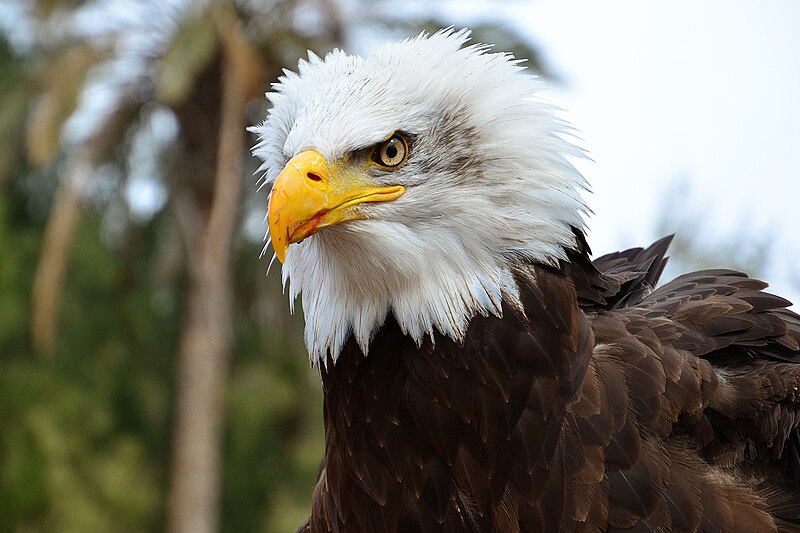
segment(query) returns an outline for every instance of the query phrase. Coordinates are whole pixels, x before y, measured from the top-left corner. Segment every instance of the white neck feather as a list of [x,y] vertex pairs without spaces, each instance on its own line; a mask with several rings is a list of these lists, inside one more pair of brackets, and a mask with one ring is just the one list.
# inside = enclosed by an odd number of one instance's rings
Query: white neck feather
[[[283,272],[284,283],[288,283],[291,303],[302,293],[306,340],[312,362],[326,362],[328,354],[334,363],[348,337],[352,334],[364,353],[368,353],[369,342],[391,312],[402,330],[420,344],[426,335],[433,336],[434,329],[456,340],[463,338],[469,321],[476,313],[500,315],[502,297],[517,299],[516,286],[509,269],[488,257],[479,262],[475,257],[488,254],[478,246],[466,246],[447,235],[411,235],[407,228],[395,223],[372,223],[356,222],[320,233],[317,239],[293,246],[287,257]],[[376,227],[387,239],[375,239]]]

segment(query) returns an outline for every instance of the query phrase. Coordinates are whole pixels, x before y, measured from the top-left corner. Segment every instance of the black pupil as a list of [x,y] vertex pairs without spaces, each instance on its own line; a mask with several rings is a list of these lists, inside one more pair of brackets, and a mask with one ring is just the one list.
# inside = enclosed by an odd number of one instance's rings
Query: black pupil
[[398,151],[397,147],[392,144],[390,144],[386,149],[386,155],[388,159],[393,159],[398,155]]

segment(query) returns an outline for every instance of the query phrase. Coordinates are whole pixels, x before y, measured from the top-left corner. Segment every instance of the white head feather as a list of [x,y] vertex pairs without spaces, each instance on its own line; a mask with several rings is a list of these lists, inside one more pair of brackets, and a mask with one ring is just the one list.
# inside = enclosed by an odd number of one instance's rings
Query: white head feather
[[287,71],[267,96],[273,105],[265,122],[254,129],[261,137],[253,152],[264,160],[265,182],[272,183],[288,160],[302,150],[315,149],[331,162],[351,151],[377,144],[398,130],[414,137],[408,161],[396,171],[377,179],[407,187],[404,195],[395,201],[361,205],[367,219],[330,227],[288,248],[283,271],[284,285],[288,282],[291,305],[302,292],[306,343],[313,363],[335,361],[350,334],[366,354],[372,337],[391,312],[404,332],[419,342],[436,330],[460,342],[476,313],[501,315],[501,298],[515,298],[517,290],[511,271],[521,260],[550,264],[566,258],[565,249],[576,246],[572,228],[583,229],[586,207],[578,191],[587,186],[581,175],[565,158],[583,153],[563,138],[571,129],[552,115],[554,108],[536,97],[543,84],[508,55],[489,53],[485,46],[465,46],[470,32],[446,30],[384,46],[365,59],[335,50],[322,59],[310,53],[308,61],[299,61],[299,74]]

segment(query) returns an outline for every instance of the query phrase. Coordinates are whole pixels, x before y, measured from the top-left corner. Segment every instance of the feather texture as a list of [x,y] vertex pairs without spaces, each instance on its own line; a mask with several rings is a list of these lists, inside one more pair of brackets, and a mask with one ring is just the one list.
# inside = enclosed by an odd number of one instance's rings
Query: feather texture
[[[488,53],[485,45],[464,46],[470,33],[445,31],[387,45],[365,58],[334,51],[322,59],[312,55],[300,63],[298,74],[287,71],[268,96],[273,105],[265,123],[253,129],[261,138],[253,152],[264,160],[265,183],[271,183],[290,158],[303,150],[316,149],[330,162],[343,161],[352,153],[381,141],[396,130],[414,138],[407,163],[395,171],[368,170],[375,183],[406,186],[405,195],[392,202],[360,205],[364,219],[327,229],[289,247],[282,273],[291,303],[302,293],[306,341],[313,364],[335,362],[351,333],[364,352],[371,351],[370,341],[390,313],[417,345],[437,331],[457,341],[463,339],[470,319],[476,315],[501,314],[500,298],[515,299],[516,287],[508,264],[523,259],[556,266],[575,245],[573,227],[582,228],[587,208],[579,193],[587,183],[567,158],[583,153],[564,138],[571,130],[553,115],[554,108],[538,98],[543,84],[508,55]],[[353,268],[353,258],[358,258],[359,268]]]
[[[637,302],[598,312],[579,307],[573,280],[575,266],[562,270],[532,265],[516,273],[522,309],[504,304],[503,317],[475,317],[462,344],[440,335],[420,348],[390,318],[378,333],[368,358],[351,339],[335,366],[324,369],[326,444],[323,472],[314,494],[309,531],[794,531],[800,506],[797,454],[800,366],[783,361],[798,354],[792,342],[800,333],[782,299],[760,291],[763,283],[731,271],[704,271],[681,277],[640,299],[635,282],[619,299]],[[607,256],[596,267],[609,267],[612,279],[626,269]],[[636,260],[626,263],[639,276],[641,266]]]
[[282,273],[292,302],[302,292],[306,340],[313,364],[319,364],[324,392],[325,453],[305,532],[738,531],[800,531],[800,317],[786,308],[788,301],[764,291],[767,284],[731,270],[709,270],[685,274],[656,289],[671,238],[591,260],[582,222],[587,209],[579,193],[586,183],[567,158],[583,154],[563,137],[571,132],[536,95],[541,84],[506,54],[489,54],[485,46],[465,46],[469,33],[446,31],[385,46],[366,59],[334,51],[323,59],[311,54],[295,74],[288,71],[268,96],[273,105],[266,122],[255,129],[261,139],[254,152],[264,159],[265,183],[271,183],[291,156],[312,148],[337,165],[398,130],[412,139],[407,162],[396,170],[366,169],[369,180],[380,185],[402,185],[406,192],[393,202],[363,204],[360,219],[330,227],[288,248]]

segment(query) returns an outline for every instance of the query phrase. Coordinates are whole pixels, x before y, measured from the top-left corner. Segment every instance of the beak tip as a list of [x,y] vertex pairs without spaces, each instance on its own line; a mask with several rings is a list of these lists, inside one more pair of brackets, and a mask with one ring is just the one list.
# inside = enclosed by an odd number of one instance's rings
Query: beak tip
[[285,264],[285,259],[288,246],[288,239],[284,237],[281,237],[273,239],[273,248],[276,255],[281,264]]

